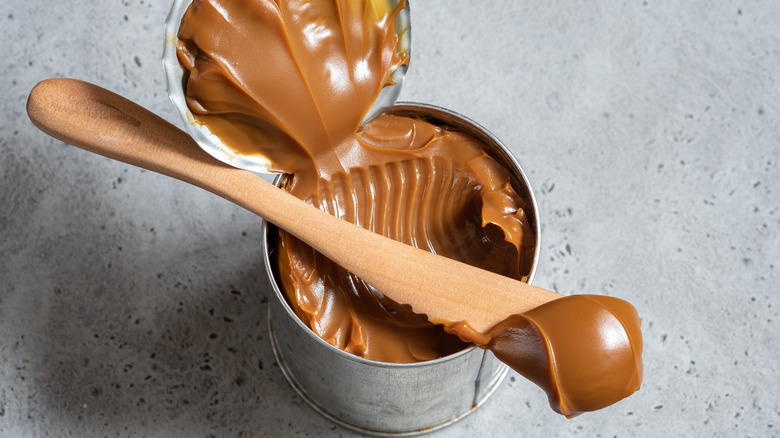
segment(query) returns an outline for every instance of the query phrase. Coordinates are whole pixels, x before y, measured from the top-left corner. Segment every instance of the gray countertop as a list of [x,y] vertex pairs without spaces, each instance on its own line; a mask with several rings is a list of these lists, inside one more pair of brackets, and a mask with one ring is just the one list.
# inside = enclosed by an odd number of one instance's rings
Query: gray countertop
[[[455,110],[481,123],[505,142],[527,172],[538,199],[542,228],[542,253],[535,284],[564,293],[606,293],[633,302],[643,318],[645,379],[640,392],[606,409],[569,420],[552,413],[542,391],[512,372],[487,403],[463,420],[430,437],[513,436],[780,436],[780,354],[777,349],[780,302],[780,105],[780,3],[768,1],[726,2],[557,2],[449,0],[412,2],[413,58],[401,99],[435,104]],[[73,148],[46,136],[31,125],[24,110],[27,94],[38,81],[51,77],[73,77],[93,82],[123,95],[181,126],[167,95],[161,63],[162,27],[169,6],[166,1],[6,0],[0,3],[0,406],[0,437],[88,437],[357,436],[319,416],[290,388],[275,361],[268,339],[266,302],[272,297],[261,260],[261,221],[255,216],[197,188]]]

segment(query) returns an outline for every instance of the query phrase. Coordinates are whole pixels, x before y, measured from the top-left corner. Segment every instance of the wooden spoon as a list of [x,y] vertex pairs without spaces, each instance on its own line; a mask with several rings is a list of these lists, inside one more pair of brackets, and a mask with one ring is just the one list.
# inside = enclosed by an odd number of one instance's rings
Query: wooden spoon
[[318,251],[364,280],[395,301],[411,305],[414,312],[425,314],[433,323],[467,322],[476,332],[484,332],[512,314],[520,313],[561,297],[556,293],[409,246],[374,233],[325,213],[287,193],[253,173],[224,164],[204,152],[189,135],[133,102],[95,85],[72,79],[50,79],[36,85],[29,96],[27,110],[29,117],[38,128],[55,138],[95,153],[172,177],[200,187],[243,207],[296,236]]

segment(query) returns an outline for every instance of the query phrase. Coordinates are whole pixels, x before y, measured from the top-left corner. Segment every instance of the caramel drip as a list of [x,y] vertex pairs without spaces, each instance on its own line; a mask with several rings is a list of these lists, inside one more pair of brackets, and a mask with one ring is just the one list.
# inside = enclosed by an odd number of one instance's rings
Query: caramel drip
[[629,396],[640,388],[643,375],[641,321],[634,307],[625,301],[613,297],[594,295],[572,295],[553,301],[521,314],[511,316],[483,334],[476,333],[464,323],[448,324],[446,330],[451,333],[474,340],[482,347],[489,349],[501,360],[543,389],[547,393],[551,408],[570,418],[585,412],[601,409]]

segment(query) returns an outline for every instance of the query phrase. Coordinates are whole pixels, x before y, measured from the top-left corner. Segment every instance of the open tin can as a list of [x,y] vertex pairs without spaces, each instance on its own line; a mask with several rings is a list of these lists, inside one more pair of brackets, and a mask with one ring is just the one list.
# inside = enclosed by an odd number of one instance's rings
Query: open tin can
[[[269,302],[268,324],[274,354],[286,378],[299,395],[317,411],[331,420],[348,428],[372,435],[405,436],[426,433],[453,423],[472,412],[489,398],[508,372],[508,367],[496,359],[491,352],[473,346],[439,359],[415,363],[391,363],[368,360],[343,351],[326,342],[309,329],[296,315],[288,303],[278,272],[276,255],[278,232],[274,225],[266,223],[263,231],[264,261],[274,293]],[[402,103],[387,111],[391,114],[421,118],[440,126],[472,135],[484,144],[485,151],[509,170],[515,191],[526,201],[525,211],[536,237],[528,279],[532,281],[539,257],[540,231],[536,201],[525,173],[507,148],[487,130],[465,117],[443,108],[425,104]],[[275,184],[281,185],[284,177],[278,177]]]
[[[449,425],[469,414],[487,400],[500,384],[508,371],[508,367],[496,359],[492,353],[473,346],[439,359],[415,363],[388,363],[365,359],[339,349],[320,338],[301,321],[288,304],[277,268],[277,246],[278,232],[274,225],[263,223],[263,259],[275,295],[269,300],[268,322],[272,347],[281,369],[293,388],[317,411],[331,420],[348,428],[371,435],[406,436],[429,432]],[[393,104],[399,93],[406,67],[394,72],[394,86],[384,89],[369,113],[368,118],[388,108],[391,114],[422,118],[436,125],[467,133],[481,141],[486,152],[508,169],[516,193],[525,200],[525,212],[536,237],[527,278],[529,282],[533,279],[539,256],[539,221],[536,201],[525,173],[507,148],[487,130],[467,118],[446,109],[426,104]],[[216,158],[234,166],[260,173],[267,172],[267,163],[252,156],[239,156],[229,150],[203,125],[196,123],[185,101],[184,86],[186,76],[177,58],[178,32],[181,19],[192,0],[174,0],[165,25],[165,40],[163,60],[170,98],[189,132],[202,148]],[[399,51],[410,51],[408,2],[404,2],[396,30],[400,38]],[[275,183],[280,187],[286,176],[278,176]],[[395,6],[402,0],[388,0]]]

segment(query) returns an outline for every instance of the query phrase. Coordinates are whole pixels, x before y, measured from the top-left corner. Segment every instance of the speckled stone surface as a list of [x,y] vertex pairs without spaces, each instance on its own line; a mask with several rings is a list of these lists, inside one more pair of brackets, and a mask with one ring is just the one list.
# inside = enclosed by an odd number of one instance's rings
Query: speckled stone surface
[[[413,1],[413,59],[401,99],[442,105],[475,119],[503,140],[517,156],[533,183],[542,215],[542,256],[535,284],[565,293],[606,293],[634,302],[644,320],[645,378],[641,392],[609,408],[568,421],[551,412],[541,391],[513,372],[486,404],[462,421],[430,437],[519,436],[649,437],[668,436],[770,437],[780,435],[780,355],[777,348],[780,301],[780,106],[780,3],[768,1],[607,2],[465,1]],[[42,134],[29,123],[24,108],[27,92],[42,78],[68,76],[90,81],[120,93],[181,126],[168,99],[161,65],[162,25],[169,6],[166,1],[0,1],[0,357],[0,437],[107,437],[358,436],[320,417],[288,386],[271,352],[266,323],[269,287],[261,261],[261,222],[254,216],[201,190],[67,146]]]

